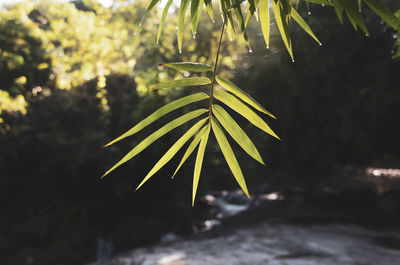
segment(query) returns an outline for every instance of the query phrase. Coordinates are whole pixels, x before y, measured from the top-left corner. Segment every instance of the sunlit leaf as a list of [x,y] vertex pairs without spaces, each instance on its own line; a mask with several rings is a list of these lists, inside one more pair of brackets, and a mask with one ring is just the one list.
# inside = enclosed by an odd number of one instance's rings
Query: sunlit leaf
[[173,1],[174,0],[168,0],[165,7],[164,7],[162,15],[160,22],[158,31],[157,40],[156,42],[158,43],[161,36],[162,31],[165,23],[166,17],[168,13],[170,7]]
[[214,21],[213,8],[212,4],[212,0],[204,0],[204,2],[206,6],[206,10],[211,20]]
[[154,112],[122,135],[105,145],[105,147],[113,144],[121,140],[138,132],[144,128],[157,120],[168,113],[172,111],[192,103],[200,101],[210,97],[206,94],[201,92],[184,97],[173,101],[165,105]]
[[220,123],[225,129],[232,137],[249,155],[262,164],[265,165],[263,160],[257,149],[251,140],[247,135],[230,115],[220,106],[215,104],[211,107],[215,116]]
[[204,2],[203,0],[192,0],[191,5],[191,18],[192,32],[193,36],[196,36],[198,23],[203,10],[203,6]]
[[236,158],[230,145],[226,137],[223,132],[221,127],[218,122],[214,117],[211,117],[211,121],[212,129],[222,152],[229,167],[239,185],[247,196],[249,197],[249,195],[245,181],[241,170]]
[[195,134],[208,119],[208,117],[203,119],[198,122],[193,126],[180,138],[171,147],[161,158],[150,171],[138,186],[136,189],[137,190],[151,177],[159,170],[168,162],[173,158],[173,157],[188,140]]
[[222,102],[241,115],[251,122],[251,123],[265,132],[278,139],[280,139],[265,122],[262,118],[257,115],[256,113],[235,97],[228,93],[220,90],[218,90],[214,92],[214,94],[215,98]]
[[262,31],[267,47],[269,47],[270,27],[270,23],[269,4],[269,0],[260,0],[259,8],[260,22]]
[[400,19],[398,18],[388,9],[386,5],[381,2],[380,0],[364,0],[365,3],[379,16],[389,25],[396,29],[400,30]]
[[173,88],[187,86],[207,85],[211,83],[210,79],[205,77],[187,77],[189,78],[178,79],[170,81],[164,82],[157,84],[153,87],[153,89],[166,88]]
[[291,10],[291,12],[292,18],[302,27],[304,31],[305,31],[314,39],[320,44],[322,43],[318,40],[318,39],[314,34],[309,26],[300,15],[293,7]]
[[206,109],[197,109],[199,110],[192,111],[183,115],[183,116],[179,117],[168,123],[159,129],[143,140],[136,146],[126,155],[117,163],[100,178],[102,178],[118,167],[134,157],[146,148],[155,141],[170,131],[191,120],[209,111]]
[[245,40],[247,40],[248,39],[246,31],[245,26],[243,15],[240,4],[241,3],[237,0],[232,0],[231,3],[234,9],[236,16],[237,21],[240,27],[243,34]]
[[178,62],[176,63],[170,63],[162,64],[162,66],[170,68],[181,71],[204,72],[212,71],[213,70],[211,66],[207,64],[198,63],[190,62]]
[[173,175],[173,178],[179,170],[183,164],[191,154],[197,146],[205,132],[208,130],[208,126],[210,125],[207,125],[200,130],[200,131],[195,137],[191,143],[188,147],[180,162]]
[[149,14],[151,10],[155,7],[160,0],[151,0],[141,20],[140,25],[141,26],[144,20]]
[[275,1],[277,0],[273,0],[271,1],[275,17],[276,22],[281,36],[284,43],[293,61],[294,59],[291,41],[290,37],[289,28],[288,24],[285,17],[283,16],[286,14],[281,14],[281,10],[277,3]]
[[221,76],[216,76],[216,81],[223,87],[228,91],[235,95],[245,102],[250,105],[257,110],[266,114],[270,116],[275,119],[276,119],[276,117],[268,111],[260,104],[258,102],[245,92],[234,84]]
[[182,41],[183,37],[184,23],[186,12],[188,6],[190,1],[188,0],[182,0],[180,4],[180,6],[178,14],[178,49],[181,54],[182,50]]
[[193,180],[192,199],[192,207],[194,204],[194,202],[197,189],[201,171],[204,156],[205,150],[209,136],[210,128],[211,127],[207,126],[207,129],[201,139],[196,159],[194,171]]
[[305,0],[308,2],[318,4],[330,5],[330,2],[327,0]]

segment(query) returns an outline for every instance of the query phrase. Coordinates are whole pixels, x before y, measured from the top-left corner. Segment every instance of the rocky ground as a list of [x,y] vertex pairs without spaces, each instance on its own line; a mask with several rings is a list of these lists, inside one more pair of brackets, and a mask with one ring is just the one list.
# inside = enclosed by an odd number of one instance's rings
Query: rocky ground
[[235,230],[230,230],[218,235],[207,238],[198,238],[194,236],[184,240],[161,244],[139,249],[119,255],[98,265],[106,265],[205,265],[241,264],[258,265],[270,264],[279,265],[311,265],[315,264],[322,265],[365,265],[369,264],[392,265],[400,264],[400,249],[389,242],[400,242],[400,234],[392,231],[374,231],[365,229],[352,225],[302,225],[276,224],[268,222]]

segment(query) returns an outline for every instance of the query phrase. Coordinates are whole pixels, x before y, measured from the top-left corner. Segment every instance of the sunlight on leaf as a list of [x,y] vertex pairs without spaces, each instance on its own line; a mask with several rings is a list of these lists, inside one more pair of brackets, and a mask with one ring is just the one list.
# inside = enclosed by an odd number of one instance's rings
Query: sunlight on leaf
[[180,162],[173,175],[173,178],[179,170],[183,164],[192,153],[197,146],[205,132],[207,131],[209,125],[207,125],[200,130],[200,131],[195,137],[187,149]]
[[274,2],[277,0],[273,0],[271,1],[275,17],[276,22],[281,36],[284,43],[293,61],[294,58],[292,48],[291,40],[289,31],[289,27],[285,17],[282,16],[286,14],[281,14],[281,9],[279,5],[280,1],[279,3]]
[[247,188],[242,172],[236,158],[230,145],[219,124],[215,119],[216,118],[211,117],[211,126],[215,136],[227,163],[230,169],[239,185],[247,196],[250,197]]
[[137,190],[151,177],[159,170],[168,162],[173,158],[173,157],[188,140],[193,136],[208,119],[208,117],[204,119],[203,119],[198,122],[193,126],[180,138],[176,142],[161,158],[150,171],[136,189]]
[[263,160],[257,149],[251,140],[247,135],[230,115],[220,106],[215,104],[211,107],[215,116],[220,123],[225,129],[232,137],[243,149],[247,153],[256,160],[265,166],[265,164]]
[[210,131],[210,126],[207,126],[207,129],[203,136],[202,136],[198,150],[198,153],[197,153],[195,165],[193,179],[192,199],[192,206],[194,206],[194,202],[197,189],[201,171],[204,155]]
[[276,119],[276,117],[268,111],[260,104],[258,102],[245,92],[234,84],[221,76],[216,76],[216,81],[223,87],[228,91],[235,95],[248,104],[257,110],[266,114],[275,119]]
[[197,93],[173,101],[160,108],[126,132],[122,135],[110,142],[103,147],[109,146],[121,140],[138,132],[144,128],[157,120],[168,113],[172,111],[192,103],[200,101],[209,98],[208,94],[202,93]]
[[199,110],[192,111],[168,123],[153,133],[142,141],[126,155],[117,163],[100,178],[102,178],[118,167],[134,157],[146,148],[155,141],[170,131],[191,120],[209,111],[206,109],[197,109]]
[[182,50],[182,41],[183,37],[184,23],[186,12],[188,6],[190,1],[188,0],[182,0],[180,4],[180,6],[178,16],[178,49],[181,54]]
[[321,43],[312,31],[308,24],[305,21],[300,15],[293,7],[291,10],[291,14],[293,18],[303,29],[305,31],[315,40],[320,44],[322,44]]
[[206,85],[211,84],[211,80],[209,78],[203,77],[187,77],[189,78],[178,79],[161,83],[157,84],[153,87],[153,89],[166,88],[173,88],[180,87],[189,86]]
[[173,1],[174,0],[168,0],[165,7],[164,8],[160,22],[158,31],[157,38],[156,42],[159,43],[159,39],[160,39],[165,22],[168,11]]
[[269,0],[260,0],[259,8],[260,18],[260,22],[262,31],[267,47],[269,47],[270,26],[270,22],[269,5]]
[[208,72],[213,70],[211,66],[207,64],[190,62],[179,62],[175,63],[169,63],[161,64],[161,66],[162,66],[174,69],[179,71],[183,71],[202,72]]
[[261,117],[260,117],[253,111],[243,103],[235,97],[226,92],[219,90],[218,90],[214,92],[214,94],[215,98],[222,102],[241,115],[251,122],[251,123],[265,132],[276,138],[280,140],[280,139],[265,122]]
[[151,0],[141,20],[139,25],[141,26],[144,20],[149,14],[151,10],[155,7],[160,0]]

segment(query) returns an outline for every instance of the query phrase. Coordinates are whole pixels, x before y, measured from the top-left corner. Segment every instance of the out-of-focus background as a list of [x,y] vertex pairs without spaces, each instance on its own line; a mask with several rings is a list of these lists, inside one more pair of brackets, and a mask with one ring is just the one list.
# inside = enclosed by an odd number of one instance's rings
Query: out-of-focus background
[[[191,206],[193,156],[173,181],[171,175],[179,161],[174,159],[138,191],[133,190],[172,142],[182,134],[179,130],[165,136],[141,154],[102,180],[98,178],[144,137],[163,122],[159,122],[135,136],[103,150],[102,145],[121,134],[162,105],[197,88],[151,91],[152,84],[190,74],[157,67],[164,62],[191,61],[213,64],[221,20],[214,23],[203,13],[196,38],[192,38],[189,26],[185,29],[183,54],[177,52],[176,33],[177,9],[172,5],[160,43],[155,42],[163,3],[147,19],[142,27],[138,26],[148,2],[128,0],[22,1],[4,0],[0,2],[0,264],[128,264],[266,264],[273,259],[278,264],[380,264],[395,264],[396,257],[400,257],[400,62],[397,58],[398,35],[369,10],[364,10],[371,37],[355,31],[347,21],[341,26],[332,8],[310,5],[310,15],[303,5],[300,10],[323,44],[319,46],[295,25],[292,32],[296,62],[292,63],[273,23],[271,49],[266,49],[258,23],[250,22],[249,29],[252,52],[240,41],[223,40],[220,71],[266,106],[279,119],[268,121],[283,141],[276,141],[237,117],[240,123],[256,144],[266,162],[265,167],[254,161],[233,144],[252,196],[249,200],[241,194],[213,138],[207,149],[195,207]],[[363,261],[352,255],[348,249],[371,254]],[[400,9],[399,1],[385,1],[393,11]],[[140,251],[118,259],[118,255],[135,249]],[[167,116],[174,117],[185,112],[185,108]],[[233,246],[239,242],[246,242],[243,248]],[[289,263],[303,258],[305,263]],[[214,241],[231,237],[231,241]],[[266,250],[273,245],[280,249]],[[113,263],[106,262],[115,255]]]

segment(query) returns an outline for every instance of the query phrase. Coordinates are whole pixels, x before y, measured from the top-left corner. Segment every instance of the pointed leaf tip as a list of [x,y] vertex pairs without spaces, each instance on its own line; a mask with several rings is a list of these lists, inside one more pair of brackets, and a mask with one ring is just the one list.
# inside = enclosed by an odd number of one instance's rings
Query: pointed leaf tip
[[221,76],[216,76],[216,80],[222,87],[242,100],[257,110],[263,113],[268,115],[273,118],[276,119],[276,118],[273,114],[268,111],[259,103],[253,98],[244,91],[227,79]]
[[127,137],[131,136],[135,134],[165,115],[177,109],[192,103],[200,101],[210,97],[206,94],[201,92],[195,94],[189,95],[173,101],[169,103],[158,109],[150,115],[141,121],[129,130],[120,136],[108,143],[103,147],[107,147]]
[[211,126],[215,136],[223,154],[226,161],[230,169],[239,185],[247,196],[250,197],[248,191],[245,181],[244,177],[241,170],[237,160],[231,147],[226,137],[223,132],[221,127],[217,120],[212,116],[211,117]]
[[208,119],[208,117],[201,120],[194,125],[181,137],[180,137],[160,159],[154,166],[142,181],[137,188],[139,188],[151,177],[157,172],[167,163],[168,163],[181,148],[200,128]]
[[107,174],[128,161],[134,157],[145,149],[155,141],[170,131],[195,118],[207,112],[207,109],[198,109],[185,114],[171,121],[147,137],[143,140],[137,145],[127,154],[108,171],[107,170]]

